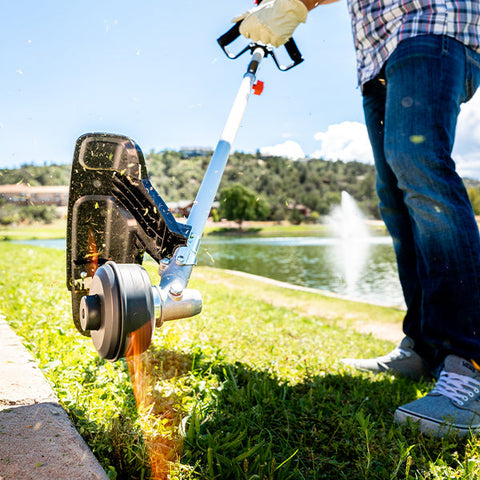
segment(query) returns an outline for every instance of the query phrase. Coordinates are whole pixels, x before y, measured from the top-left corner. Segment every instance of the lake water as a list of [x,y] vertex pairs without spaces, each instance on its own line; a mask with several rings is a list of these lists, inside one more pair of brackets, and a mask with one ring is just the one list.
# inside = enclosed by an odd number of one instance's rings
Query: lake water
[[202,246],[199,256],[199,264],[242,271],[298,285],[331,291],[343,295],[375,303],[403,306],[403,297],[397,275],[397,271],[392,242],[389,237],[375,237],[355,241],[348,239],[313,237],[232,238],[228,239],[222,237],[207,237],[202,242]]
[[[374,303],[404,306],[391,239],[387,236],[362,238],[358,239],[331,237],[258,237],[207,236],[203,238],[198,258],[198,264],[246,272],[297,285],[330,291],[356,299]],[[65,249],[65,240],[35,240],[30,244]]]

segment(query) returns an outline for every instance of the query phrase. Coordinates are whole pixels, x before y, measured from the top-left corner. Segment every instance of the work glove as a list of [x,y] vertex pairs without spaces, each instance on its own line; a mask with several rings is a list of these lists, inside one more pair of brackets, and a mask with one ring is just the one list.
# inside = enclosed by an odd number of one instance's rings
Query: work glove
[[234,24],[242,20],[239,30],[241,34],[255,42],[259,42],[277,47],[287,42],[291,37],[296,27],[301,23],[305,23],[308,11],[303,2],[299,0],[263,0],[260,5],[233,19]]

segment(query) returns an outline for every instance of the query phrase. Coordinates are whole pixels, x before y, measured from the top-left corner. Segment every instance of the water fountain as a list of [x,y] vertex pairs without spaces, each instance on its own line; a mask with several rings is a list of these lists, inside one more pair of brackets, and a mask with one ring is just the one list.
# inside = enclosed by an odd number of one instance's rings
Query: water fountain
[[370,236],[365,218],[353,197],[345,191],[342,191],[341,198],[341,204],[333,209],[328,218],[328,224],[331,230],[332,234],[336,239],[334,247],[334,265],[337,270],[338,278],[342,285],[341,289],[345,295],[353,297],[358,297],[359,288],[361,283],[361,278],[368,256],[369,250]]
[[362,213],[353,197],[347,191],[342,191],[341,196],[341,204],[333,209],[328,218],[328,222],[334,236],[341,239],[364,240],[368,240],[370,237],[364,214]]

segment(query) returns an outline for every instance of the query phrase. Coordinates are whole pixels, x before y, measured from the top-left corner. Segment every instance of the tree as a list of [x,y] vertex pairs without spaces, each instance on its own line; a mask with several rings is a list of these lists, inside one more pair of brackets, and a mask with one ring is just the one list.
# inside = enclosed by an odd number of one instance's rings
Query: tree
[[480,190],[476,188],[472,187],[471,187],[467,189],[468,195],[475,215],[480,215]]
[[233,184],[232,186],[224,188],[220,191],[220,214],[222,218],[235,221],[239,224],[239,229],[241,229],[244,220],[252,220],[256,218],[256,208],[257,198],[254,192],[240,184]]

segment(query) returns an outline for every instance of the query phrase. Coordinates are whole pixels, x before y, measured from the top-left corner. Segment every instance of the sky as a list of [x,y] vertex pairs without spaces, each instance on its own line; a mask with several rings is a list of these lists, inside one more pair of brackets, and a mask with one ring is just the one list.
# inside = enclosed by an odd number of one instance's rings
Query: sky
[[[145,152],[196,146],[215,148],[249,61],[247,54],[235,60],[227,59],[215,40],[231,27],[231,19],[252,6],[250,0],[178,0],[171,2],[160,0],[68,0],[18,0],[3,3],[0,33],[0,169],[29,164],[71,163],[76,138],[87,132],[107,132],[128,135]],[[357,86],[355,57],[346,0],[320,7],[310,13],[306,23],[297,28],[294,38],[306,61],[288,72],[278,71],[270,58],[261,63],[257,78],[266,84],[261,96],[251,96],[233,150],[288,156],[292,158],[317,157],[334,160],[373,162],[363,118],[360,91]],[[461,110],[454,153],[460,174],[480,180],[480,93]],[[241,48],[244,42],[240,39],[231,49]]]

